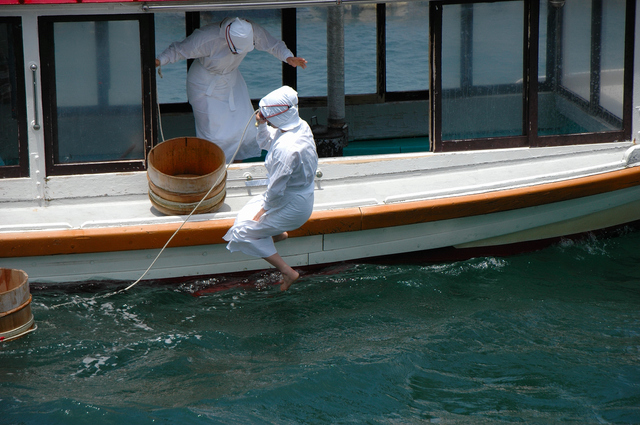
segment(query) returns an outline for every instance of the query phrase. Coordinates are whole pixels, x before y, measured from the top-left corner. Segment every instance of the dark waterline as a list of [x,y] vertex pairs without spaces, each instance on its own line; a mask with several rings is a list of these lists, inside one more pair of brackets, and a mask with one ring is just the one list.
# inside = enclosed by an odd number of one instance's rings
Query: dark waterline
[[34,288],[33,309],[39,329],[26,337],[0,346],[0,424],[161,423],[191,424],[266,423],[493,423],[497,422],[556,423],[640,423],[640,232],[631,229],[617,237],[567,241],[540,251],[504,258],[489,257],[427,265],[353,265],[328,275],[311,275],[281,295],[268,281],[195,297],[193,292],[217,285],[214,279],[167,285],[145,284],[128,293],[100,298],[121,286],[82,286]]

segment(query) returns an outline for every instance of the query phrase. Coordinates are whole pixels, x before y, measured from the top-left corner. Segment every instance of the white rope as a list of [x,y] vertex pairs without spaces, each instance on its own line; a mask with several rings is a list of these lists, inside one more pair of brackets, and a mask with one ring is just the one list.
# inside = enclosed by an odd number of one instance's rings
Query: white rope
[[[163,128],[161,119],[160,106],[158,91],[157,84],[156,85],[156,101],[157,107],[158,125],[160,132],[162,142],[166,141],[165,140],[163,132]],[[163,78],[162,69],[160,64],[157,71],[160,78]]]
[[[172,235],[163,247],[151,264],[138,280],[122,290],[116,292],[121,292],[129,290],[143,279],[153,266],[168,245],[175,236],[178,233],[201,204],[218,184],[221,178],[228,174],[226,173],[221,174],[216,181],[205,195],[187,217],[184,221]],[[245,126],[238,146],[231,159],[227,164],[225,171],[228,171],[229,166],[232,164],[238,152],[249,124],[259,110],[255,110]]]
[[[93,297],[94,299],[99,298],[106,298],[119,293],[125,292],[137,285],[147,274],[151,269],[172,240],[187,222],[202,203],[208,197],[211,192],[220,182],[221,178],[227,175],[228,168],[233,162],[242,144],[247,128],[259,110],[255,110],[247,122],[245,126],[237,148],[226,166],[225,173],[221,174],[205,195],[176,230],[165,244],[152,262],[142,275],[134,282],[125,288],[102,296]],[[158,102],[158,119],[163,142],[165,137],[162,134],[162,128],[159,105]],[[66,305],[73,304],[73,302],[64,303],[50,307],[55,308]],[[159,68],[159,73],[162,78],[161,72]]]

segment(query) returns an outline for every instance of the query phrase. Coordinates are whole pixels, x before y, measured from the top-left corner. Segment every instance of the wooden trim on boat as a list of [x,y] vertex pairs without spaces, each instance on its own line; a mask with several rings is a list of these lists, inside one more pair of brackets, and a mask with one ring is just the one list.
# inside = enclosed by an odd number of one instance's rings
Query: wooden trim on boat
[[[290,237],[299,237],[382,228],[488,214],[536,206],[596,195],[640,185],[640,166],[597,175],[538,185],[471,195],[380,205],[321,211],[314,212],[308,222],[299,229],[290,232]],[[0,233],[0,257],[23,257],[62,254],[91,253],[162,248],[178,227],[179,223],[65,230]],[[233,218],[198,222],[187,222],[169,246],[178,247],[225,243],[222,238],[233,223]]]
[[[61,254],[90,253],[148,249],[162,248],[181,223],[164,224],[65,230],[40,231],[0,234],[0,257],[22,257]],[[173,247],[222,243],[222,238],[234,221],[232,219],[201,222],[187,222],[169,245]]]
[[536,206],[596,195],[640,185],[640,167],[633,167],[628,169],[557,182],[525,187],[471,195],[386,205],[381,205],[362,207],[363,220],[362,225],[363,230],[400,225],[412,224],[488,214]]

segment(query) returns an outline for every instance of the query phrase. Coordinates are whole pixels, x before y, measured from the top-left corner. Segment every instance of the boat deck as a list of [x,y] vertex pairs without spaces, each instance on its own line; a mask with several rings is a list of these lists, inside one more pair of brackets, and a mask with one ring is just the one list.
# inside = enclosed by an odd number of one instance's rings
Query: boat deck
[[[487,152],[432,153],[424,152],[400,155],[379,155],[321,159],[319,166],[320,177],[316,179],[315,211],[344,209],[468,195],[542,184],[623,169],[636,159],[636,153],[630,161],[628,151],[636,145],[630,142],[601,145],[590,145],[566,147],[509,149]],[[3,218],[0,224],[0,233],[45,230],[82,229],[182,222],[185,216],[165,216],[153,208],[147,196],[146,172],[106,175],[59,177],[50,177],[45,193],[46,200],[19,200],[3,203],[0,212]],[[264,190],[265,169],[261,163],[233,164],[229,169],[226,202],[218,212],[191,216],[192,222],[233,218],[250,197],[260,193]],[[74,178],[77,191],[85,196],[73,196],[69,186]],[[0,193],[6,200],[12,197],[11,193],[3,194],[0,186]]]
[[[632,142],[601,145],[447,153],[420,153],[329,158],[320,161],[316,185],[314,211],[306,225],[290,233],[291,238],[279,244],[278,251],[293,268],[448,247],[483,247],[537,240],[599,229],[640,219],[640,150]],[[27,199],[38,192],[28,188],[21,192],[0,185],[0,197],[13,200],[0,204],[0,266],[24,269],[34,282],[63,282],[111,279],[132,281],[139,278],[170,239],[170,245],[146,278],[153,279],[189,276],[204,276],[265,268],[264,260],[226,251],[222,238],[239,210],[252,197],[264,191],[265,168],[260,162],[229,166],[226,201],[220,211],[192,216],[179,233],[175,234],[186,216],[163,216],[152,207],[148,197],[147,178],[145,172],[48,178],[41,199]],[[33,184],[28,178],[16,183]]]

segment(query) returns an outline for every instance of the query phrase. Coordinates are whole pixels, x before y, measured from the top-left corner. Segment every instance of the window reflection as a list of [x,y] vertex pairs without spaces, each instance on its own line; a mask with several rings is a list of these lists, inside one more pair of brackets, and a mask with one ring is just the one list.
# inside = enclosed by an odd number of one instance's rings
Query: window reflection
[[473,6],[472,44],[473,42],[471,63],[472,71],[472,84],[479,86],[510,84],[521,83],[523,76],[523,27],[522,18],[524,11],[524,3],[519,1],[494,4],[477,4]]
[[[387,70],[386,85],[388,91],[408,91],[427,90],[429,81],[428,53],[429,27],[429,4],[425,1],[418,2],[405,2],[387,3],[386,8],[386,66]],[[405,77],[411,74],[411,78]]]
[[16,61],[14,55],[13,25],[6,23],[0,22],[0,166],[19,165],[19,126],[17,105],[18,87],[16,77]]
[[625,0],[609,0],[603,3],[602,18],[601,78],[600,83],[600,105],[607,111],[611,113],[616,117],[622,119],[623,115],[624,63],[625,9]]
[[524,6],[523,1],[509,1],[507,2],[453,5],[443,7],[442,62],[443,89],[442,100],[442,140],[451,140],[521,135],[523,131],[523,38],[524,34],[523,21]]
[[567,0],[562,8],[563,13],[562,28],[562,55],[560,64],[562,85],[575,94],[589,101],[590,93],[589,85],[590,81],[591,15],[591,3],[583,0]]
[[144,158],[144,143],[142,107],[140,38],[138,21],[111,21],[54,22],[56,104],[57,120],[57,145],[55,156],[55,163],[69,163],[103,161]]
[[443,10],[442,21],[443,19],[442,56],[442,69],[447,71],[441,73],[442,85],[443,90],[448,89],[461,88],[463,84],[461,74],[461,58],[464,57],[462,47],[462,5],[452,5],[447,7]]
[[367,5],[345,5],[344,10],[345,86],[345,94],[358,94],[375,93],[376,87],[376,4]]
[[323,7],[318,8],[300,8],[296,9],[297,38],[298,43],[297,52],[299,56],[304,57],[308,62],[308,68],[297,73],[297,86],[300,96],[308,97],[317,96],[327,96],[327,35],[326,31],[327,27],[327,9]]
[[[163,78],[156,77],[159,103],[187,103],[186,87],[187,65],[186,61],[166,66],[161,69]],[[156,56],[169,46],[172,42],[182,40],[186,35],[185,13],[154,13],[155,27],[155,46]]]
[[613,131],[622,129],[623,100],[624,84],[625,14],[626,1],[615,0],[599,3],[584,2],[580,0],[567,0],[563,3],[541,5],[546,11],[550,30],[545,39],[540,38],[540,50],[544,49],[547,59],[547,81],[539,86],[539,135],[557,135]]

